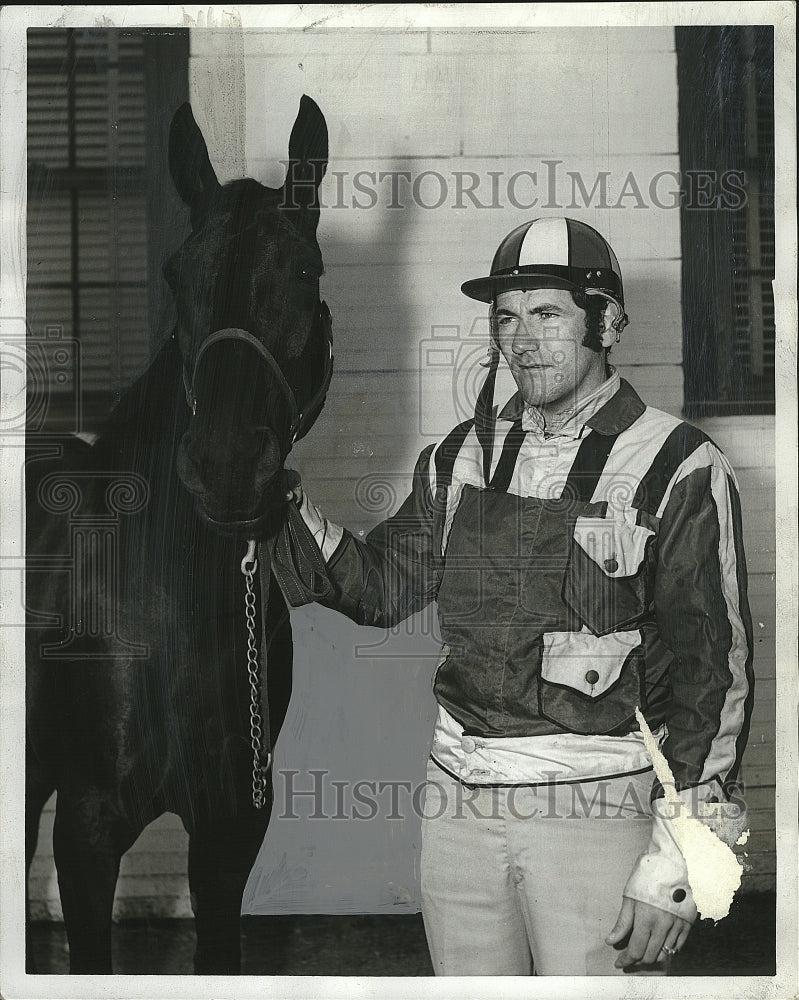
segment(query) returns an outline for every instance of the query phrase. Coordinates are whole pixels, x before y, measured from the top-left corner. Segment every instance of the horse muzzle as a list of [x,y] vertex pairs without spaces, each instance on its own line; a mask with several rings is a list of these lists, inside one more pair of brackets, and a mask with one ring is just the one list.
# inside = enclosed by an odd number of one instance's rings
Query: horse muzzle
[[262,537],[285,503],[282,486],[284,475],[282,467],[271,462],[259,462],[253,470],[247,469],[245,475],[234,475],[228,481],[236,484],[235,491],[227,490],[215,482],[219,477],[201,475],[198,465],[191,457],[191,440],[187,432],[180,444],[177,452],[176,469],[180,481],[193,497],[202,520],[219,533],[250,537]]

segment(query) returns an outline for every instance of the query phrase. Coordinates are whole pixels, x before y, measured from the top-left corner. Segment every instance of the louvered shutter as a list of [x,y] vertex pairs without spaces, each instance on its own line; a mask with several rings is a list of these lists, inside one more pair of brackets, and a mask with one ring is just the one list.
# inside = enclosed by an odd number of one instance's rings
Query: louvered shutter
[[735,213],[733,248],[736,263],[735,284],[736,321],[734,359],[751,374],[754,392],[761,398],[773,397],[775,346],[774,306],[772,285],[775,254],[773,163],[774,137],[774,116],[772,56],[768,42],[769,35],[750,26],[741,29],[741,48],[740,52],[744,118],[738,139],[739,156],[747,166],[747,212]]
[[[163,247],[148,247],[147,146],[155,134],[149,123],[160,109],[152,106],[153,33],[115,29],[37,29],[28,31],[28,273],[27,306],[29,333],[46,357],[49,373],[47,426],[69,430],[79,397],[84,429],[91,430],[148,363],[151,341],[148,296],[148,253],[162,256]],[[65,351],[79,356],[79,371],[73,373],[70,362],[59,364],[57,357],[66,358]],[[183,75],[188,75],[186,42]],[[152,178],[150,183],[163,184],[163,178]],[[171,46],[173,33],[164,38]]]

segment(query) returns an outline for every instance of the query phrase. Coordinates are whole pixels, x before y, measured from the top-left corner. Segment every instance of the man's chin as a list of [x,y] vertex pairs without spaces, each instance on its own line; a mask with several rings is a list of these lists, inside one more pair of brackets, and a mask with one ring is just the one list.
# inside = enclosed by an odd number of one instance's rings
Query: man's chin
[[556,404],[565,398],[565,394],[561,394],[553,389],[552,391],[548,391],[540,385],[531,385],[527,380],[522,380],[521,383],[517,382],[517,386],[521,397],[525,405],[529,407],[542,408]]
[[513,377],[521,396],[527,404],[537,406],[544,405],[561,394],[550,370],[546,369],[517,369],[512,371]]

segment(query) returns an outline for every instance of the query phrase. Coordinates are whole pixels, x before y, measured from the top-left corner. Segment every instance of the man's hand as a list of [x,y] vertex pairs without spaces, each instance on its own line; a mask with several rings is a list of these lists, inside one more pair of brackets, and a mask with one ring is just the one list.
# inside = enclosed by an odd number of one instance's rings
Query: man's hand
[[680,950],[689,935],[691,923],[658,907],[624,896],[619,916],[613,929],[605,940],[608,945],[617,946],[627,938],[626,946],[620,953],[615,963],[615,968],[627,968],[636,964],[653,964]]
[[301,506],[303,498],[303,491],[299,474],[295,470],[289,469],[283,469],[283,481],[284,497],[287,502],[293,501],[297,506]]

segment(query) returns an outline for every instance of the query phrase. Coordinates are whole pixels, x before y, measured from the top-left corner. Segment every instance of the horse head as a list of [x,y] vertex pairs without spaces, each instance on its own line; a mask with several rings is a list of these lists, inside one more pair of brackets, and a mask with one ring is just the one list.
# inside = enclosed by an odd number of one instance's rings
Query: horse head
[[319,214],[317,192],[327,165],[328,144],[325,120],[315,102],[303,95],[289,143],[289,163],[284,186],[274,190],[248,178],[220,185],[210,162],[206,144],[187,103],[176,112],[170,129],[169,166],[177,191],[191,212],[191,234],[164,266],[164,275],[174,294],[177,308],[176,335],[183,361],[183,379],[190,416],[178,448],[177,469],[181,481],[194,496],[201,516],[216,528],[253,537],[265,531],[284,497],[281,487],[283,463],[294,442],[305,434],[322,407],[332,368],[330,315],[318,292],[323,263],[316,237]]

